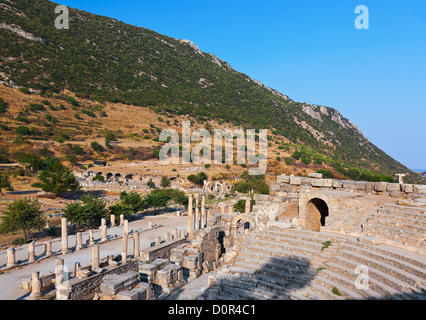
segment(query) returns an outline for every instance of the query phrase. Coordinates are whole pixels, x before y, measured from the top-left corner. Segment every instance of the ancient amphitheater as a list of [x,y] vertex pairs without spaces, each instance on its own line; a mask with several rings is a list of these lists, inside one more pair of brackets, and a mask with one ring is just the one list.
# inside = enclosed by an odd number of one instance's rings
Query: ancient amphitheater
[[[144,221],[130,223],[120,216],[120,226],[113,225],[116,217],[112,217],[110,226],[104,218],[100,230],[100,238],[91,231],[86,242],[82,241],[83,235],[76,233],[76,247],[68,246],[67,221],[62,219],[62,248],[52,252],[51,243],[46,244],[46,250],[35,257],[33,244],[28,247],[29,259],[16,262],[14,248],[7,249],[7,264],[0,268],[10,275],[24,265],[33,265],[37,269],[37,260],[56,258],[56,270],[43,274],[33,271],[31,277],[21,280],[21,290],[27,290],[30,299],[86,300],[90,299],[113,300],[154,300],[161,299],[184,300],[194,299],[217,300],[287,300],[393,299],[402,300],[424,300],[426,296],[426,186],[397,183],[348,181],[325,179],[314,173],[307,177],[278,176],[276,182],[270,184],[270,195],[243,196],[246,201],[245,212],[235,212],[233,204],[224,202],[206,203],[206,196],[202,191],[198,194],[189,194],[189,203],[186,212],[175,212],[172,233],[166,232],[163,239],[155,232],[163,232],[160,225],[146,224],[138,228],[136,224]],[[91,262],[85,265],[73,260],[73,253],[84,251],[92,252]],[[104,247],[122,238],[122,247],[119,253],[106,256]],[[76,267],[67,274],[67,281],[63,281],[64,274],[58,266],[64,266],[63,256],[73,261]],[[186,229],[178,231],[178,224]],[[147,235],[155,236],[155,243]],[[140,246],[141,240],[144,245],[150,243],[148,247]],[[133,244],[130,253],[128,242]]]
[[[256,204],[252,212],[239,215],[231,219],[227,232],[234,235],[231,246],[233,257],[215,276],[214,285],[200,297],[207,299],[318,299],[324,300],[337,299],[426,299],[426,215],[425,186],[417,186],[400,184],[339,181],[326,179],[279,176],[276,183],[271,184],[271,195],[255,195]],[[296,202],[298,210],[286,219],[277,219],[279,212],[291,207]],[[397,199],[412,205],[394,205]],[[236,231],[241,224],[245,231]]]

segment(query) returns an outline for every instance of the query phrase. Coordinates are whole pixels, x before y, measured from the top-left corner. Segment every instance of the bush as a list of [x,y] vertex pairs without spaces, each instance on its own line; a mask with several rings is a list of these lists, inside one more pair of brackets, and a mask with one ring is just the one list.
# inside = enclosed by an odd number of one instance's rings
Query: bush
[[91,146],[94,150],[98,152],[102,152],[104,149],[98,142],[94,141],[91,144]]
[[16,129],[16,133],[20,135],[31,135],[31,132],[29,128],[25,126],[18,126]]
[[203,172],[201,172],[196,175],[190,175],[186,178],[191,182],[194,183],[194,184],[202,186],[204,184],[204,180],[206,180],[208,179],[207,175]]

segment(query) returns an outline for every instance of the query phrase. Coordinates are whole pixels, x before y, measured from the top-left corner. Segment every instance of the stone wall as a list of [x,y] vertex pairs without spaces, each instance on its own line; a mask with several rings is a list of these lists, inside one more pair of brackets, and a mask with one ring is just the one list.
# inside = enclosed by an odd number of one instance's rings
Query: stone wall
[[150,261],[152,261],[158,258],[163,259],[168,259],[170,258],[170,254],[172,249],[175,248],[181,244],[185,243],[187,240],[186,238],[183,238],[179,239],[168,241],[153,247],[146,248],[142,250],[141,249],[140,256],[141,260]]
[[134,260],[110,269],[107,269],[107,271],[92,276],[86,279],[82,279],[76,278],[69,280],[68,289],[68,300],[89,300],[93,299],[94,295],[100,292],[100,287],[102,283],[103,279],[106,275],[115,274],[123,274],[129,271],[139,271],[139,260]]
[[426,197],[426,185],[403,184],[383,182],[371,182],[346,180],[324,179],[317,177],[302,177],[281,175],[277,177],[277,182],[270,183],[270,195],[294,198],[298,197],[299,192],[308,188],[312,190],[338,190],[356,192],[366,194],[373,194],[386,195],[394,197],[417,198]]

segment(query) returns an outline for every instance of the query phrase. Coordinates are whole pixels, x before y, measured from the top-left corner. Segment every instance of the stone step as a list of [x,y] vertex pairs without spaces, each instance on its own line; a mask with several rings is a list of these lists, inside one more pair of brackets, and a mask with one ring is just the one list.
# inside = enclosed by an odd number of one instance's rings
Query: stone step
[[280,265],[290,266],[294,268],[308,268],[310,264],[305,261],[303,261],[292,259],[282,257],[278,257],[272,256],[269,254],[264,253],[260,252],[253,252],[249,250],[246,249],[248,248],[242,248],[239,253],[239,257],[251,258],[263,263],[272,263]]
[[420,278],[426,279],[426,273],[425,268],[420,267],[416,265],[409,263],[412,261],[407,261],[396,258],[384,254],[375,250],[375,251],[369,249],[364,247],[360,248],[359,246],[348,243],[344,243],[341,247],[347,250],[352,252],[356,252],[387,264],[399,269],[403,270]]
[[266,252],[270,255],[273,251],[279,257],[289,257],[294,256],[297,260],[297,257],[307,257],[308,261],[320,251],[318,250],[314,250],[307,248],[302,248],[304,247],[290,245],[267,241],[259,240],[251,240],[247,239],[245,244],[245,248],[249,248],[255,252]]
[[419,233],[390,227],[386,227],[382,225],[368,222],[370,223],[364,224],[364,233],[375,236],[381,237],[399,243],[404,243],[415,246],[425,247],[424,234]]
[[[368,276],[368,289],[364,289],[372,296],[379,299],[390,298],[400,293],[401,292],[392,287],[386,284],[371,276],[369,271]],[[341,264],[334,262],[327,262],[327,269],[333,272],[338,274],[342,274],[348,279],[354,283],[359,275],[355,273],[355,268],[353,269],[347,267]]]
[[[355,245],[359,248],[361,247],[373,252],[377,252],[387,256],[395,258],[395,259],[405,261],[413,265],[421,268],[426,270],[426,263],[421,261],[416,260],[406,256],[399,254],[397,254],[392,251],[377,247],[378,246],[359,242],[357,238],[352,237],[341,234],[324,231],[320,231],[322,232],[316,233],[316,239],[326,240],[330,240],[330,238],[334,238],[346,245]],[[312,239],[311,234],[314,232],[303,230],[291,230],[287,229],[284,231],[273,231],[283,234],[290,235],[297,234],[296,237],[307,240]],[[407,254],[411,254],[411,252],[407,252]],[[340,240],[347,240],[344,242]]]
[[[332,280],[329,279],[320,275],[318,275],[318,276],[314,278],[313,282],[326,288],[332,292],[333,288],[337,288],[344,298],[349,299],[365,299],[365,296],[362,295],[347,287],[339,282]],[[339,297],[338,295],[335,296]]]
[[327,269],[329,268],[319,271],[321,276],[328,279],[333,282],[337,283],[343,286],[349,290],[353,291],[363,297],[363,299],[376,299],[383,296],[377,292],[370,288],[366,289],[358,289],[355,285],[355,281],[356,277],[353,279],[349,278],[345,273],[338,269]]
[[391,265],[385,264],[379,261],[363,255],[343,249],[344,250],[340,250],[340,256],[334,258],[338,259],[342,257],[352,261],[353,264],[358,265],[363,265],[367,266],[371,270],[376,270],[381,272],[382,278],[385,274],[388,279],[394,283],[397,283],[403,288],[398,290],[404,291],[404,288],[408,288],[412,290],[416,288],[421,284],[425,285],[425,280],[418,277],[410,274],[402,270],[395,268]]
[[424,234],[426,233],[426,222],[422,222],[409,219],[402,219],[398,217],[392,216],[386,216],[378,214],[375,214],[368,217],[366,222],[369,223],[371,222],[376,224],[389,226],[392,227],[401,228],[405,230],[410,231],[416,232]]

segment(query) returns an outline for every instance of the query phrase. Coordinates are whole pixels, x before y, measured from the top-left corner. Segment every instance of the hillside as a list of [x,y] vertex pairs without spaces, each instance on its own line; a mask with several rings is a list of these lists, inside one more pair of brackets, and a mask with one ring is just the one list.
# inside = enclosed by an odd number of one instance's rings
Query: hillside
[[[222,126],[263,129],[269,129],[270,153],[269,171],[280,172],[296,167],[302,170],[329,169],[337,176],[359,179],[370,177],[375,173],[392,176],[396,173],[409,173],[408,181],[417,182],[422,181],[421,177],[393,159],[371,143],[356,126],[333,108],[297,102],[282,94],[235,70],[227,63],[212,54],[203,52],[190,41],[171,38],[147,29],[129,25],[111,18],[99,16],[70,8],[70,30],[57,30],[54,26],[56,4],[45,0],[28,1],[27,0],[0,1],[0,36],[2,45],[0,49],[0,80],[2,97],[5,103],[5,112],[0,112],[2,147],[10,160],[15,160],[26,145],[18,140],[23,134],[16,127],[23,126],[36,129],[29,133],[24,129],[26,140],[55,141],[62,137],[65,141],[103,139],[108,130],[113,131],[123,139],[137,141],[150,140],[152,143],[142,143],[138,150],[130,146],[108,150],[102,155],[109,158],[148,159],[154,157],[152,152],[160,146],[154,139],[162,126],[170,126],[170,121],[177,126],[182,119],[191,119],[197,124],[210,130]],[[79,161],[84,161],[98,154],[88,147],[85,153],[76,155]],[[22,91],[10,91],[5,86]]]

